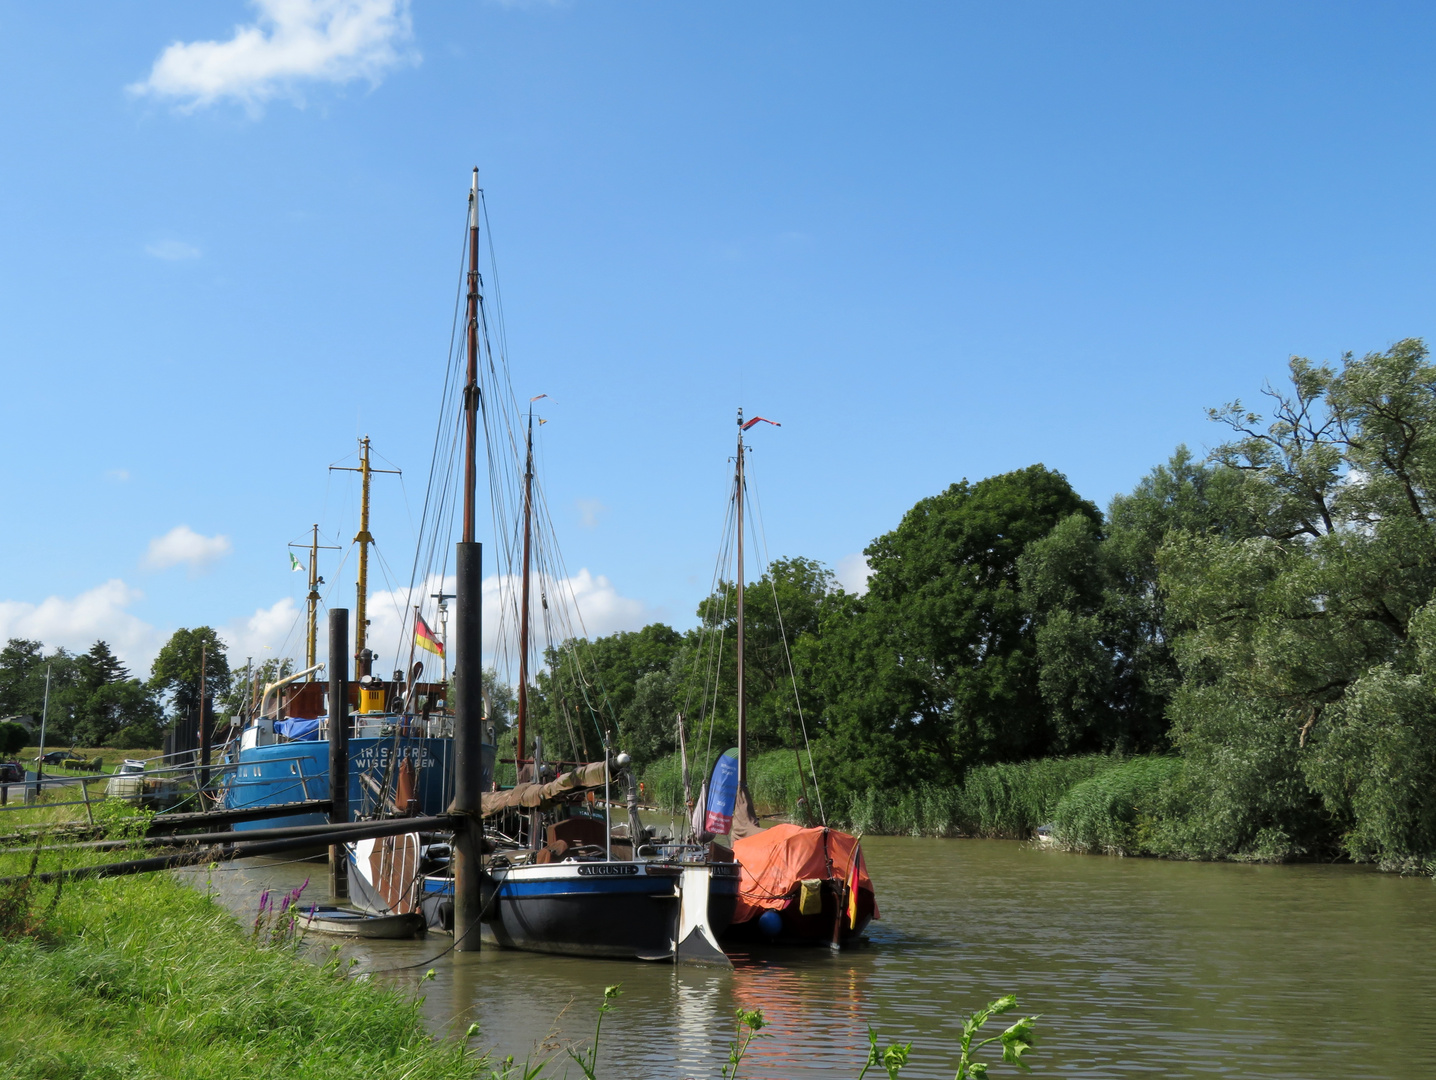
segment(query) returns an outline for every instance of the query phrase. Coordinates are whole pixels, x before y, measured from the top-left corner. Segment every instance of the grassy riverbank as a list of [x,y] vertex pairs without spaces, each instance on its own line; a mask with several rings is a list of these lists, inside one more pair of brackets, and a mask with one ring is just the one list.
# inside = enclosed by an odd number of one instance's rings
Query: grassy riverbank
[[[15,1080],[146,1080],[163,1077],[346,1080],[359,1077],[452,1078],[490,1075],[463,1040],[437,1041],[425,1031],[417,1002],[405,994],[348,977],[340,960],[321,967],[298,954],[294,945],[253,934],[207,896],[164,874],[41,886],[27,884],[0,887],[0,1060]],[[34,854],[10,851],[0,854],[0,875],[26,874]],[[39,869],[54,869],[56,855],[43,855]]]
[[[96,748],[77,747],[67,750],[76,758],[87,761],[99,758],[101,762],[100,770],[102,774],[112,773],[119,764],[129,758],[145,760],[158,758],[162,753],[160,749],[140,748]],[[15,757],[28,769],[33,770],[40,750],[38,746],[23,747]],[[77,772],[51,765],[45,765],[46,775],[81,775]],[[67,748],[60,746],[50,745],[46,752]]]

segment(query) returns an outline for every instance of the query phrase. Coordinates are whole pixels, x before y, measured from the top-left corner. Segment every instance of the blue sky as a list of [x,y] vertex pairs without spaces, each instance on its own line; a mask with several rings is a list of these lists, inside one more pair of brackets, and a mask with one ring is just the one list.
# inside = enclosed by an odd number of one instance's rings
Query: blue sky
[[[294,624],[304,591],[284,549],[314,523],[346,545],[355,528],[356,483],[329,471],[365,433],[405,477],[377,479],[374,531],[396,575],[407,577],[448,341],[470,167],[480,165],[495,235],[516,393],[548,393],[540,454],[552,512],[590,627],[603,632],[661,619],[686,626],[712,575],[737,407],[783,422],[754,432],[754,468],[772,554],[818,557],[854,581],[860,551],[917,500],[953,483],[1043,461],[1101,504],[1186,442],[1199,449],[1220,439],[1203,409],[1258,392],[1293,353],[1328,359],[1431,333],[1433,11],[1428,5],[405,3],[395,0],[21,4],[0,0],[0,297],[5,519],[0,577],[0,631],[79,649],[103,636],[140,669],[176,626],[223,626],[240,657],[302,650]],[[333,602],[351,604],[352,560],[333,581]]]

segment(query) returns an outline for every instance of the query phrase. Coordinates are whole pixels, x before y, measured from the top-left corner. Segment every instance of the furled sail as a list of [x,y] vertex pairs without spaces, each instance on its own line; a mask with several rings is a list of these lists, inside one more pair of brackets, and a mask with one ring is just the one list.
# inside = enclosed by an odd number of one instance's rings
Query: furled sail
[[482,794],[482,813],[485,817],[510,809],[530,809],[546,806],[568,794],[588,789],[602,787],[612,779],[605,762],[584,764],[545,783],[519,783],[514,788]]

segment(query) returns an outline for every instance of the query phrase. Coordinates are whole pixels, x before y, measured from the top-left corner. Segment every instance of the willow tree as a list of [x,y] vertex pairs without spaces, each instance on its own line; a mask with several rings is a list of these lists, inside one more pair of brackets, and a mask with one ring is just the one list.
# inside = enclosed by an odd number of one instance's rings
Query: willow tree
[[1279,857],[1339,847],[1355,857],[1395,862],[1436,856],[1436,673],[1431,666],[1433,599],[1436,595],[1436,371],[1422,342],[1410,338],[1381,353],[1343,357],[1339,368],[1292,359],[1289,389],[1269,389],[1270,418],[1233,404],[1214,413],[1236,436],[1214,453],[1217,461],[1243,476],[1243,497],[1259,528],[1248,540],[1185,534],[1172,535],[1158,556],[1169,606],[1186,627],[1175,645],[1184,680],[1170,707],[1174,741],[1188,759],[1189,824],[1182,846],[1199,853]]

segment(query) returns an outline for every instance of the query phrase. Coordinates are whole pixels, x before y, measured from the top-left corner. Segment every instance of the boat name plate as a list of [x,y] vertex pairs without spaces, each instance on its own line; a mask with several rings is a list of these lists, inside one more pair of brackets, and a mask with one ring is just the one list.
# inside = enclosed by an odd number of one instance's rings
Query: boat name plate
[[638,864],[626,863],[595,863],[593,864],[581,864],[578,868],[578,876],[596,876],[600,877],[613,876],[636,876],[639,872]]

